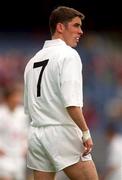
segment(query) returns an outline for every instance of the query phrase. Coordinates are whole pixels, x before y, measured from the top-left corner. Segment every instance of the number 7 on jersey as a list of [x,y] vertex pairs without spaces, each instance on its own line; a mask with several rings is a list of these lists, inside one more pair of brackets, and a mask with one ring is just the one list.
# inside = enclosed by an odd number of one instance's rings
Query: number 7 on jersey
[[42,66],[39,76],[37,84],[37,97],[40,97],[41,95],[41,82],[43,73],[46,66],[49,60],[49,59],[46,60],[38,62],[35,62],[33,66],[33,68],[38,68]]

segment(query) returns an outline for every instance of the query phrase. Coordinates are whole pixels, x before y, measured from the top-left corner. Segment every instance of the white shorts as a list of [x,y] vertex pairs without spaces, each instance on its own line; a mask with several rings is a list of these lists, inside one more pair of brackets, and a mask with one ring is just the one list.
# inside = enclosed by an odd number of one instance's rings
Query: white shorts
[[82,133],[79,128],[72,126],[48,126],[44,127],[36,128],[38,127],[32,127],[30,128],[29,139],[28,149],[27,160],[27,166],[28,168],[40,171],[51,172],[57,172],[61,170],[82,160],[83,161],[91,160],[92,159],[90,154],[84,157],[82,157],[83,147],[82,137]]

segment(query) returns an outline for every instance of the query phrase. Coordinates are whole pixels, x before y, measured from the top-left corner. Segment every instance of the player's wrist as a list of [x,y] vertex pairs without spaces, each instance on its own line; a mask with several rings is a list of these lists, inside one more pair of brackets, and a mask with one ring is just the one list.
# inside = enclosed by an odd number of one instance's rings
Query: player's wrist
[[85,131],[82,131],[83,136],[82,137],[82,138],[84,142],[91,138],[91,135],[89,129]]

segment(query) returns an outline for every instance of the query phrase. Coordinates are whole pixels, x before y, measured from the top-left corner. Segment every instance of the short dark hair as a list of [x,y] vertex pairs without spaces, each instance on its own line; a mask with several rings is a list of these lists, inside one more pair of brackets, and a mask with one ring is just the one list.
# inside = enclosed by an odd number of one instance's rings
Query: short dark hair
[[81,17],[80,18],[82,21],[85,17],[83,13],[82,15],[82,13],[78,11],[73,8],[68,7],[64,6],[60,6],[58,7],[52,11],[52,12],[49,18],[49,25],[51,34],[54,34],[55,32],[57,23],[66,23],[70,22],[73,18],[77,17]]

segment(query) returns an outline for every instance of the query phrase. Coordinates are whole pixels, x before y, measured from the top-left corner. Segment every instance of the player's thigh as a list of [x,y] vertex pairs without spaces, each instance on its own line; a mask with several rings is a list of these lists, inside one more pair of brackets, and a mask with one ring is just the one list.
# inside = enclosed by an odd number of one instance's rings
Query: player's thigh
[[93,161],[91,160],[87,161],[81,161],[64,169],[64,171],[71,180],[82,180],[80,179],[85,180],[98,180],[98,177],[97,173],[96,168]]
[[55,173],[53,172],[48,172],[38,171],[34,170],[33,172],[34,176],[34,180],[54,180],[55,178]]

